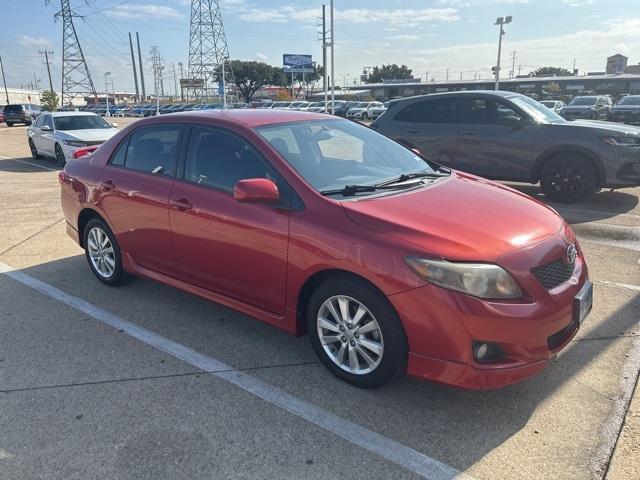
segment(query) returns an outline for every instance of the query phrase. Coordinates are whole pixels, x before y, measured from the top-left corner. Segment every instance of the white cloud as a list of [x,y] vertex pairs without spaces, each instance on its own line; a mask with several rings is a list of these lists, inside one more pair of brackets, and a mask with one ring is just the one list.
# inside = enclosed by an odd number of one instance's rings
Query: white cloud
[[580,7],[595,4],[595,0],[562,0],[562,4],[567,5],[574,7]]
[[137,4],[120,4],[122,5],[117,5],[105,12],[106,15],[117,18],[155,19],[156,20],[183,19],[183,15],[179,13],[173,8],[168,6],[148,4],[143,5]]
[[256,53],[256,58],[260,61],[265,62],[270,57],[266,54],[262,53]]
[[43,37],[32,37],[25,35],[21,35],[17,38],[20,45],[28,47],[46,47],[51,45],[51,42],[47,39]]

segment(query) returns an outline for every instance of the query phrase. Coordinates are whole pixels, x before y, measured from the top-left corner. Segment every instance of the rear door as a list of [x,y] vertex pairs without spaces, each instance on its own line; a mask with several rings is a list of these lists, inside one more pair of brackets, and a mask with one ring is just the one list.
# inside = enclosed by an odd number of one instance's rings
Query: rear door
[[135,130],[118,146],[109,162],[102,171],[98,184],[102,197],[99,204],[105,212],[117,236],[122,250],[131,256],[139,266],[168,275],[175,275],[175,265],[169,221],[168,201],[170,192],[174,182],[177,160],[183,136],[183,125],[167,125],[163,124],[139,128]]
[[[222,129],[194,126],[190,134],[182,181],[176,181],[171,197],[170,215],[176,261],[180,277],[193,284],[278,314],[284,314],[285,303],[289,220],[290,216],[288,186],[276,171],[248,141],[236,134]],[[282,203],[278,205],[240,203],[234,199],[233,189],[237,181],[248,178],[268,178],[274,180],[280,190]]]
[[454,95],[440,98],[416,101],[410,103],[399,111],[392,120],[385,118],[383,133],[388,134],[386,130],[387,125],[392,124],[391,136],[402,143],[418,148],[423,154],[445,165],[458,168],[458,136],[459,128],[458,124],[457,105],[458,100]]
[[533,145],[535,124],[527,115],[506,99],[480,96],[476,97],[469,96],[460,100],[460,139],[459,143],[460,161],[458,168],[477,175],[494,179],[529,180],[533,154]]

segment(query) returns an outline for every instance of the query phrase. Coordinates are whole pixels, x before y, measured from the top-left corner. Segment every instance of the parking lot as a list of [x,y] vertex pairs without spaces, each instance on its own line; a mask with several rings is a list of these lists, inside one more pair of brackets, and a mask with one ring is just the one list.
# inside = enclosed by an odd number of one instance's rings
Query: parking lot
[[[594,285],[594,309],[575,339],[541,375],[501,390],[474,392],[403,378],[376,390],[361,390],[337,380],[319,363],[306,337],[296,338],[235,311],[140,277],[122,288],[109,288],[97,281],[87,266],[83,251],[66,235],[55,161],[30,159],[25,126],[0,127],[0,287],[0,479],[60,478],[64,479],[275,478],[588,479],[640,479],[640,393],[635,388],[640,367],[640,188],[598,192],[577,205],[551,205],[571,223],[584,250]],[[536,186],[514,185],[521,190],[544,200]],[[120,127],[136,120],[117,118]]]

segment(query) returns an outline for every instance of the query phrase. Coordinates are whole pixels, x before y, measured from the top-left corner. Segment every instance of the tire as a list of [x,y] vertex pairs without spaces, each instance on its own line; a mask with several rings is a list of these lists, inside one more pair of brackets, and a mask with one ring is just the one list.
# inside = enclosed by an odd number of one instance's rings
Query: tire
[[28,142],[31,153],[32,159],[36,160],[42,158],[42,156],[38,154],[37,150],[34,143],[33,143],[32,139],[29,139]]
[[129,275],[123,270],[121,252],[116,238],[106,223],[101,218],[94,218],[88,221],[83,231],[83,243],[85,250],[85,255],[92,271],[98,280],[107,285],[112,286],[116,286],[124,283],[129,279]]
[[61,147],[58,143],[56,143],[54,148],[55,152],[55,157],[57,162],[60,167],[64,167],[66,163],[66,158],[63,151]]
[[7,126],[9,127],[13,127],[14,125],[14,123],[10,122],[6,122]]
[[367,113],[364,113],[362,117],[363,120],[365,121],[369,120],[369,117]]
[[[346,275],[341,275],[330,279],[323,283],[312,293],[306,313],[309,336],[313,348],[323,364],[330,372],[343,381],[362,388],[375,388],[406,372],[408,349],[408,344],[404,330],[397,314],[386,298],[363,280]],[[346,304],[347,318],[345,322],[342,313]],[[365,313],[354,323],[361,309]],[[325,339],[325,343],[321,343],[321,334]]]
[[580,201],[593,192],[598,188],[598,177],[595,165],[589,160],[582,155],[569,153],[556,156],[550,159],[543,167],[540,174],[540,178],[541,188],[543,192],[549,199],[562,203],[572,203]]

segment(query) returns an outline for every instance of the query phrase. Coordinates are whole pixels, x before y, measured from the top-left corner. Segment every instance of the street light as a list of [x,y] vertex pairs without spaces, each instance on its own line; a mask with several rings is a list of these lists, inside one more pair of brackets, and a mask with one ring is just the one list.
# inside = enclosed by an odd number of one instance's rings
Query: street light
[[498,54],[497,63],[496,67],[492,68],[494,72],[495,76],[495,91],[499,90],[500,65],[501,53],[501,48],[502,38],[505,34],[503,26],[507,24],[511,23],[513,16],[507,16],[505,17],[498,17],[494,25],[499,25],[499,37]]
[[106,104],[106,114],[104,114],[108,117],[110,117],[110,113],[108,95],[108,82],[107,77],[111,75],[111,72],[105,72],[104,76],[105,78],[105,84]]

